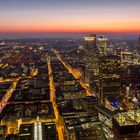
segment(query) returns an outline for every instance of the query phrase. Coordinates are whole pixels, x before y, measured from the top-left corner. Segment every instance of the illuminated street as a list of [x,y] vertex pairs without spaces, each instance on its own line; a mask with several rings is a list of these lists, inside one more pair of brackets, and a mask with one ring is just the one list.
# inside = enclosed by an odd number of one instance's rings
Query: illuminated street
[[64,124],[63,120],[58,111],[56,102],[55,99],[56,101],[55,92],[55,88],[53,78],[52,70],[51,66],[50,59],[48,59],[48,69],[50,84],[50,89],[51,101],[53,105],[53,108],[56,120],[55,121],[58,134],[59,140],[65,140],[64,135],[64,125],[62,124]]
[[17,84],[19,80],[19,78],[15,79],[11,84],[11,85],[4,96],[1,101],[0,108],[0,113],[1,113],[3,109],[6,105],[8,101],[12,95],[14,91],[16,88]]
[[134,36],[136,40],[120,40],[121,36],[115,36],[119,38],[117,40],[113,35],[94,33],[88,34],[84,34],[77,38],[73,37],[67,38],[67,35],[63,38],[46,38],[42,36],[42,38],[8,39],[0,39],[0,121],[0,140],[133,140],[131,139],[140,140],[140,64],[140,35]]
[[54,49],[51,50],[55,53],[55,54],[57,57],[66,68],[76,79],[78,79],[81,85],[86,91],[86,95],[89,96],[93,96],[92,92],[90,91],[89,86],[86,85],[88,84],[86,84],[82,81],[81,76],[82,75],[80,71],[77,69],[73,68],[70,66],[65,62],[64,61],[61,57],[59,53],[59,52]]

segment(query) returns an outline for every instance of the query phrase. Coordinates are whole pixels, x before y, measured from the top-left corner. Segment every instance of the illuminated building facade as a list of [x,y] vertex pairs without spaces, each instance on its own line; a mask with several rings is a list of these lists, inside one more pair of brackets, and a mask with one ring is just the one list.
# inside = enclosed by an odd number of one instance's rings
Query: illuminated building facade
[[99,36],[98,40],[97,41],[97,45],[99,49],[101,55],[102,54],[106,54],[107,53],[108,45],[108,39],[104,36]]
[[139,35],[139,46],[140,44],[140,33]]
[[120,58],[120,56],[114,55],[105,55],[100,57],[100,70],[99,75],[100,73],[99,77],[98,90],[99,96],[98,96],[101,101],[101,103],[104,103],[106,98],[110,97],[114,97],[119,98],[120,92],[120,61],[121,63]]
[[99,52],[96,42],[96,35],[94,34],[89,35],[91,36],[85,37],[84,36],[85,46],[84,44],[85,51],[85,55],[86,71],[86,75],[87,79],[91,81],[91,79],[89,78],[93,77],[97,77],[99,73]]
[[138,52],[140,55],[140,35],[139,33],[138,44]]
[[114,116],[113,123],[114,136],[114,140],[138,140],[140,139],[140,135],[139,131],[140,127],[140,111],[139,109],[137,110],[131,110],[126,112],[118,113],[118,114]]

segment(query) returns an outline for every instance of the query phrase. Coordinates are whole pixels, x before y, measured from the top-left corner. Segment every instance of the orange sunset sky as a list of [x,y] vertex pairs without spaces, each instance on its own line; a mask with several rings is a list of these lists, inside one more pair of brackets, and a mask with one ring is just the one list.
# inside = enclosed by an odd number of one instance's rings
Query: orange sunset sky
[[0,3],[0,33],[7,32],[90,32],[130,32],[140,32],[140,9],[139,11],[140,4],[140,0],[116,0],[118,1],[110,0],[73,0],[69,1],[65,0],[26,0],[22,1],[18,0],[6,0]]

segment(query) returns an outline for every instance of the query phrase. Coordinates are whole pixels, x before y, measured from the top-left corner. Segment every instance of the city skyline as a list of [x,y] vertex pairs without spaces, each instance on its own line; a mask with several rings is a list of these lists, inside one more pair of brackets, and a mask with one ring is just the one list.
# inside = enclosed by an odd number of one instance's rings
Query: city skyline
[[48,0],[44,1],[44,0],[39,1],[35,0],[24,1],[12,0],[14,1],[7,0],[0,2],[0,23],[1,21],[0,28],[0,34],[7,33],[7,34],[14,33],[14,34],[19,33],[56,33],[54,32],[60,33],[65,32],[69,33],[76,32],[80,33],[83,32],[102,32],[125,33],[136,33],[140,32],[140,19],[138,19],[140,13],[139,9],[140,1],[136,0],[131,1],[131,0],[116,1],[106,0],[107,1],[102,0],[96,1],[98,0],[79,0],[75,1],[73,0],[69,1],[59,0],[61,1],[53,0]]
[[140,47],[140,0],[1,0],[0,5],[0,140],[92,140],[140,140]]

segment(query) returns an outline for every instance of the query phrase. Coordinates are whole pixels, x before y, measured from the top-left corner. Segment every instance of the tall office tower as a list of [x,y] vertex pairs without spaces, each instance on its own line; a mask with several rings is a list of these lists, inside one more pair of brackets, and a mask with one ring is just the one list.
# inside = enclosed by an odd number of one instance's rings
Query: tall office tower
[[136,42],[137,52],[139,55],[140,51],[140,35],[139,33],[137,44]]
[[5,44],[5,42],[4,41],[0,41],[0,46],[4,46]]
[[99,72],[99,51],[96,44],[96,35],[94,34],[89,35],[88,37],[84,37],[85,46],[84,44],[85,55],[84,58],[85,56],[86,70],[86,76],[88,80],[86,80],[88,84],[89,81],[91,81],[91,78],[96,77],[98,76]]
[[139,33],[138,45],[138,53],[140,53],[140,35]]
[[[121,62],[120,60],[120,56],[116,55],[108,55],[110,54],[106,55],[100,56],[100,62],[99,77],[98,90],[99,96],[98,96],[101,102],[101,103],[105,104],[106,99],[107,100],[111,100],[113,101],[115,96],[118,99],[120,95],[120,66]],[[116,103],[116,98],[115,101]]]
[[108,39],[104,36],[99,36],[98,40],[97,41],[97,45],[99,49],[100,54],[104,54],[103,55],[107,53],[108,45]]
[[140,44],[140,33],[139,36],[139,41],[138,39],[139,42],[139,46]]

